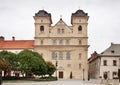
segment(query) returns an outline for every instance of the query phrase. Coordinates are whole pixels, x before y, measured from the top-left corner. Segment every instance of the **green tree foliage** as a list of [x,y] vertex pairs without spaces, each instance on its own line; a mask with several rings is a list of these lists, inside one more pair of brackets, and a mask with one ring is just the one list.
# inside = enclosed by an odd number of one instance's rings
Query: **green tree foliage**
[[46,63],[42,57],[42,56],[37,53],[38,52],[33,52],[34,55],[37,61],[36,62],[38,63],[36,68],[33,67],[32,72],[37,75],[43,75],[41,76],[46,75],[47,71],[47,67]]
[[70,79],[72,79],[72,72],[70,72]]
[[16,58],[16,54],[15,54],[11,52],[5,51],[1,51],[0,54],[1,65],[1,69],[4,70],[4,77],[6,75],[6,71],[9,70],[16,68],[16,61],[17,63]]
[[45,61],[39,53],[31,51],[32,50],[24,50],[19,53],[17,55],[11,52],[5,51],[1,51],[0,54],[0,70],[4,70],[4,75],[6,75],[6,73],[8,70],[12,70],[14,71],[18,70],[21,71],[22,74],[24,74],[25,72],[26,76],[33,74],[42,76],[48,74],[50,77],[55,71],[55,66],[50,62],[45,62]]
[[55,72],[56,68],[52,63],[53,62],[46,62],[47,66],[47,74],[50,76]]
[[33,74],[40,75],[45,75],[47,70],[46,68],[46,64],[43,58],[42,59],[42,55],[41,57],[37,52],[35,52],[28,50],[24,50],[22,51],[18,54],[19,64],[19,70],[21,70],[21,72],[26,73],[27,76],[33,73]]
[[5,76],[7,71],[10,70],[10,65],[11,67],[10,63],[6,60],[0,59],[0,69],[4,71],[4,78]]

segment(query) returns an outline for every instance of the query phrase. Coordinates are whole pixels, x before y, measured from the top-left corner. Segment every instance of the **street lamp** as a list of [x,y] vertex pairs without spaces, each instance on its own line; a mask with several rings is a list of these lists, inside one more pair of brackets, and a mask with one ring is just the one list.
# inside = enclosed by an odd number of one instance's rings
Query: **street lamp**
[[83,70],[83,82],[85,80],[84,77],[84,67]]
[[57,52],[56,55],[56,81],[57,79],[57,68],[58,64],[57,59]]

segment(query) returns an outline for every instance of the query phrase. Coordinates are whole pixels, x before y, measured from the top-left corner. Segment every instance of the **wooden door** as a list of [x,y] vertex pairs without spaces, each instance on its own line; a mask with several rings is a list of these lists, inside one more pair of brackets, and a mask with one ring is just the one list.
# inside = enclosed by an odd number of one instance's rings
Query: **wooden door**
[[59,78],[63,78],[63,72],[61,70],[59,73]]

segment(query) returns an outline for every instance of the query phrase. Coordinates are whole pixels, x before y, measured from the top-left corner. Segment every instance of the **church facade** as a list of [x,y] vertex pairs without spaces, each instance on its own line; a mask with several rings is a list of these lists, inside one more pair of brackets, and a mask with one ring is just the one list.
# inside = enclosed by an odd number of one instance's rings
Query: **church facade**
[[60,19],[53,27],[52,25],[52,21],[51,14],[44,10],[40,10],[39,12],[35,14],[34,18],[35,22],[35,28],[34,47],[34,51],[35,51],[41,54],[46,61],[50,61],[55,65],[57,70],[56,71],[54,74],[58,79],[69,79],[71,74],[73,79],[79,79],[84,80],[88,79],[88,61],[87,63],[88,55],[88,46],[89,48],[88,41],[88,33],[87,28],[89,16],[82,10],[78,10],[74,13],[72,13],[71,18],[71,26],[68,26],[60,17]]

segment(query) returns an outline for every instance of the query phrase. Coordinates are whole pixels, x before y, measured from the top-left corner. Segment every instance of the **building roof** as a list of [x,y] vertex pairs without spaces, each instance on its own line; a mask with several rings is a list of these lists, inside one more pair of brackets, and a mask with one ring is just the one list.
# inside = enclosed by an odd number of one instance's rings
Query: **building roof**
[[72,16],[79,17],[83,17],[88,15],[88,13],[86,13],[82,10],[78,9],[80,10],[78,10],[74,13],[72,13]]
[[101,55],[120,55],[120,44],[117,44],[111,43],[111,46],[101,53]]
[[87,60],[90,62],[96,59],[97,57],[98,59],[98,53],[95,51],[92,55],[91,53],[91,57]]
[[34,40],[0,40],[0,50],[9,49],[33,49],[34,44]]
[[43,17],[48,17],[46,16],[51,17],[51,14],[44,10],[39,10],[39,12],[34,14],[36,15],[34,16]]
[[92,55],[91,53],[91,57],[87,60],[90,62],[91,62],[97,58],[102,57],[120,57],[120,44],[117,44],[111,43],[111,46],[106,49],[106,50],[99,54],[95,51]]

